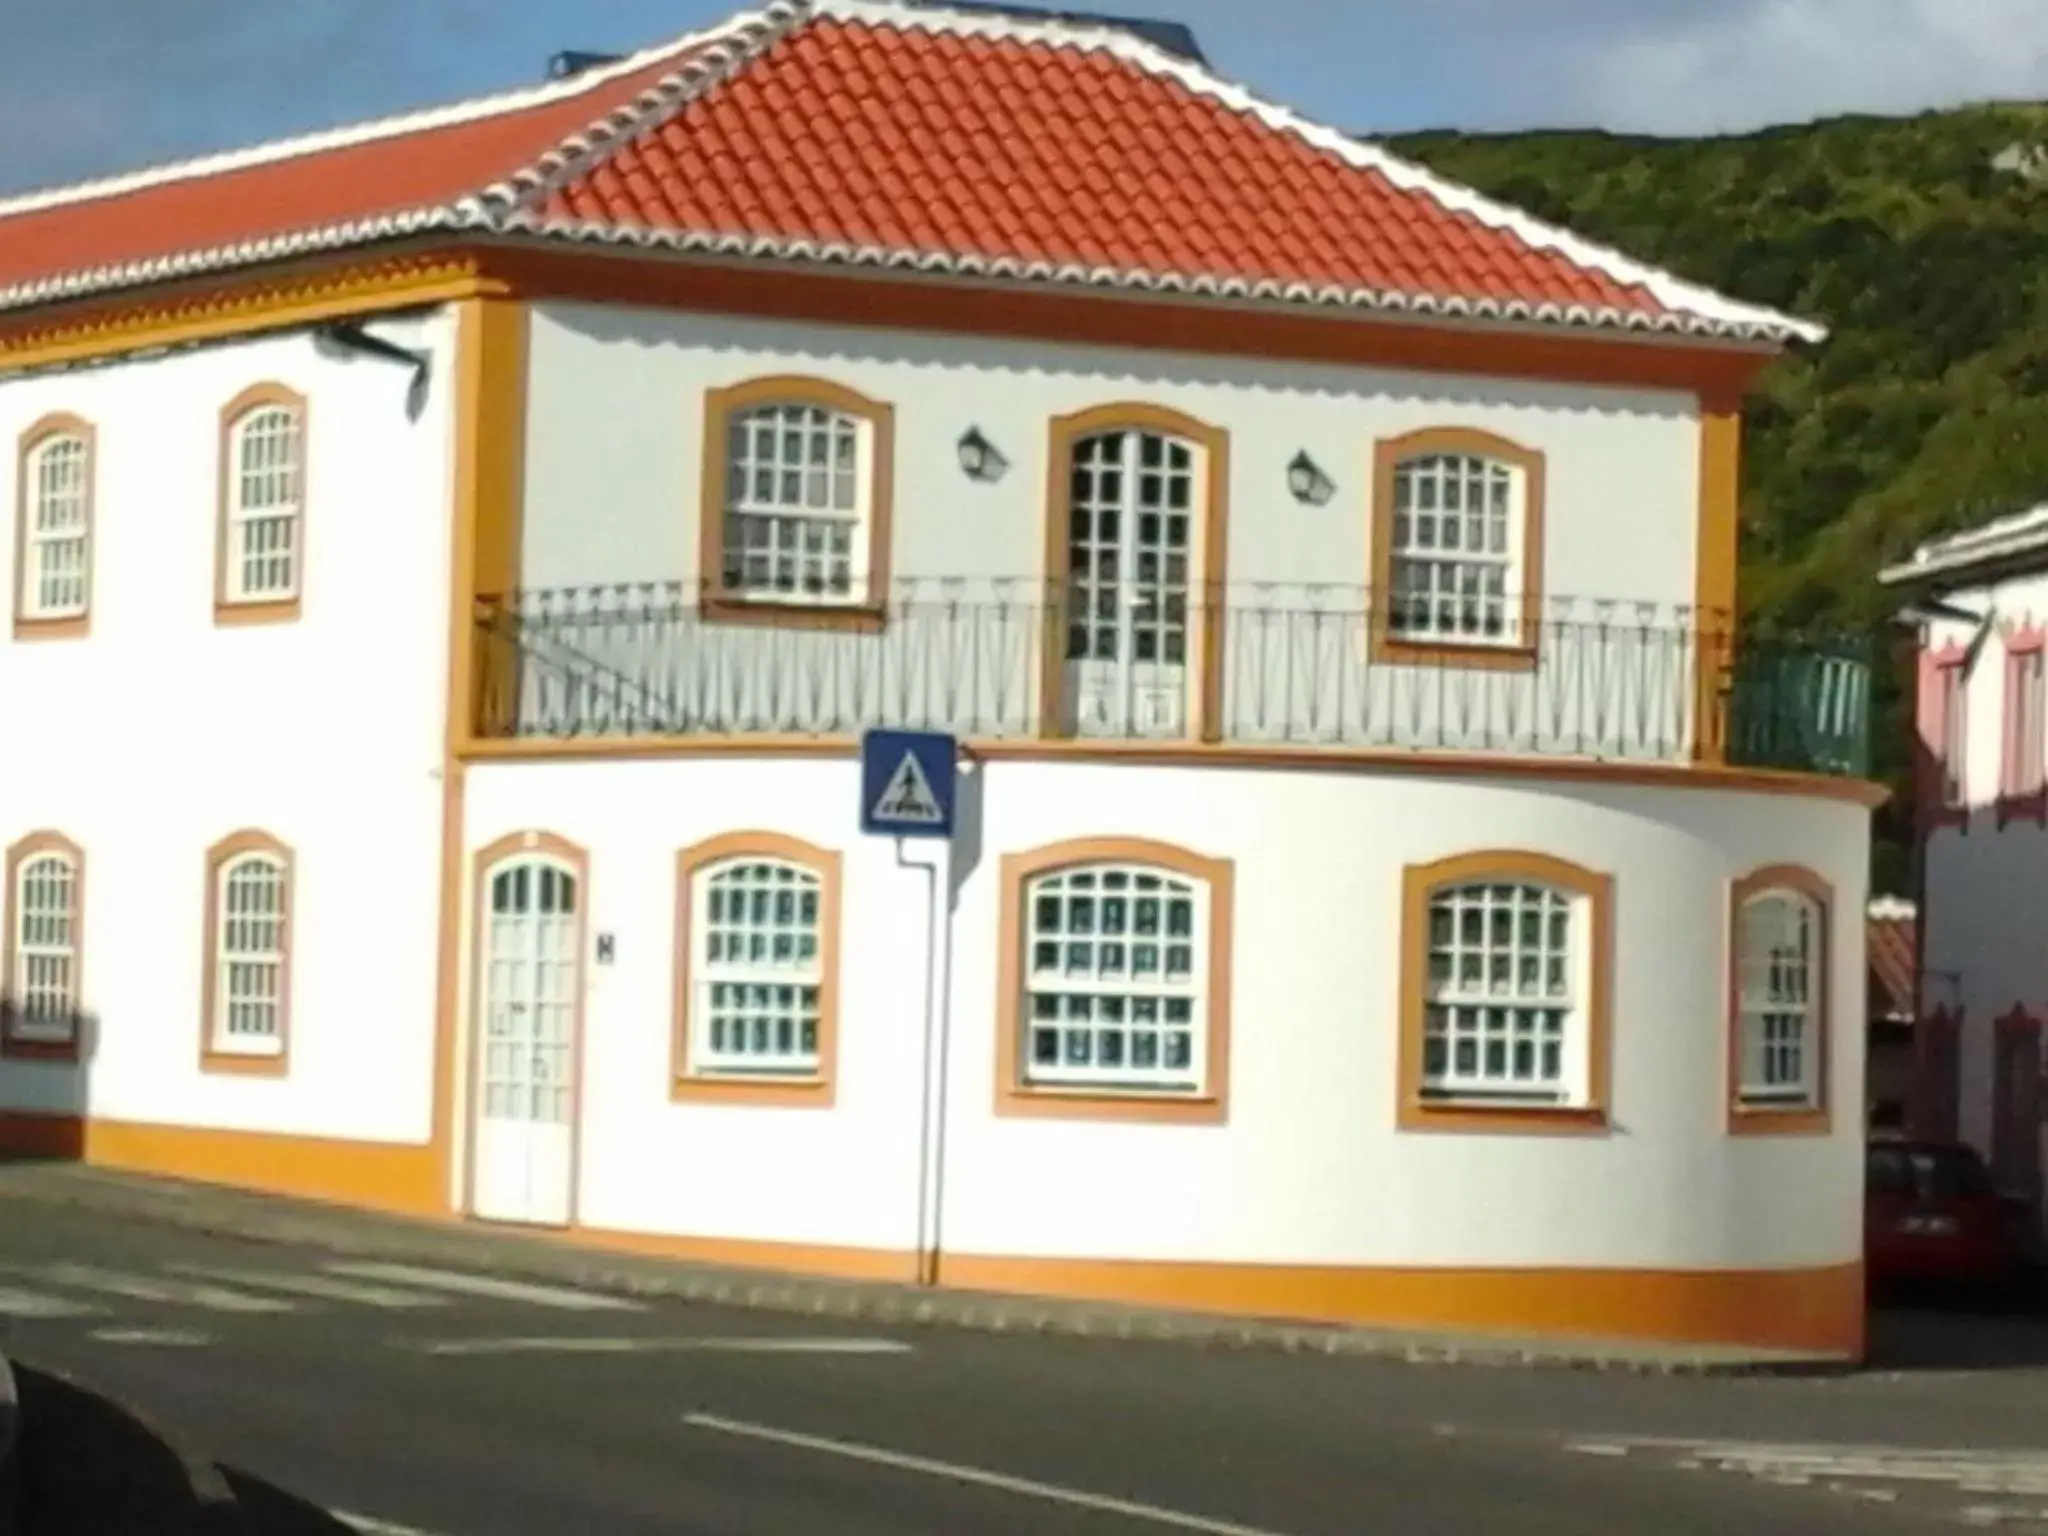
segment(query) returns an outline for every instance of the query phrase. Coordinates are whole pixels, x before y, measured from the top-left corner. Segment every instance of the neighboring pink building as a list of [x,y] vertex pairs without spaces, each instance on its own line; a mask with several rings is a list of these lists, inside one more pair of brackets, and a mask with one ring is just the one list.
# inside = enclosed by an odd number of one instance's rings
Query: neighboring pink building
[[1927,544],[1880,577],[1906,600],[1905,616],[1918,630],[1915,782],[1921,925],[1909,1118],[1916,1133],[1965,1139],[1989,1157],[2001,1185],[2040,1204],[2043,1160],[2042,1021],[2048,1017],[2048,884],[2048,665],[2048,504]]

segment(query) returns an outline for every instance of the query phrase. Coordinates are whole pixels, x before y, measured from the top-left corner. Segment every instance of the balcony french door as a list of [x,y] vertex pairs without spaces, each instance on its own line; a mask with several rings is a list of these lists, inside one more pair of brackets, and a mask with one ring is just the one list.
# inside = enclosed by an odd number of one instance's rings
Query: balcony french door
[[1143,430],[1117,430],[1080,438],[1073,445],[1068,510],[1064,723],[1070,733],[1083,737],[1178,738],[1191,734],[1191,599],[1201,580],[1197,509],[1206,503],[1204,455],[1196,445],[1173,435]]

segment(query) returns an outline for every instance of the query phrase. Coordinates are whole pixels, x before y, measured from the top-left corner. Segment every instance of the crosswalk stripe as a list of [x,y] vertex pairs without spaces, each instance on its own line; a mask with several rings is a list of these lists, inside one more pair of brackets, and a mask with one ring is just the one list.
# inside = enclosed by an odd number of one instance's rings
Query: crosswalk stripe
[[247,1313],[275,1313],[296,1310],[293,1302],[251,1295],[219,1286],[145,1278],[117,1271],[72,1262],[47,1265],[34,1272],[39,1278],[53,1284],[107,1293],[160,1304],[194,1306],[213,1311]]
[[86,1303],[0,1286],[0,1315],[26,1319],[68,1317],[91,1315],[101,1310]]
[[353,1262],[326,1264],[329,1273],[402,1285],[411,1285],[475,1296],[575,1311],[645,1311],[639,1303],[613,1296],[399,1264]]
[[350,1281],[321,1275],[197,1265],[180,1264],[167,1266],[174,1273],[263,1290],[268,1289],[320,1299],[351,1302],[387,1309],[427,1308],[446,1305],[446,1297],[362,1282]]

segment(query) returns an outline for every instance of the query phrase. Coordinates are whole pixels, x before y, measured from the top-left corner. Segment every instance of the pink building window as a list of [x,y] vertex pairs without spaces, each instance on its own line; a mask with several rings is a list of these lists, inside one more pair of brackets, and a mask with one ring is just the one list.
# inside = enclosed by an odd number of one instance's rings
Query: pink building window
[[1953,826],[1968,830],[1967,727],[1967,648],[1957,643],[1922,651],[1920,685],[1921,791],[1926,827]]
[[2029,626],[2007,638],[2000,789],[1996,821],[2000,827],[2016,819],[2031,819],[2038,825],[2048,825],[2048,654],[2043,654],[2048,632]]

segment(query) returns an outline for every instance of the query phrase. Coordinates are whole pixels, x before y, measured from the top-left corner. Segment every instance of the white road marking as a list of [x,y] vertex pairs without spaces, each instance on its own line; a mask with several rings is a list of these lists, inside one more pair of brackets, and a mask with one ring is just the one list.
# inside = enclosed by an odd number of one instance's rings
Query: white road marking
[[1183,1513],[1130,1500],[1120,1499],[962,1465],[700,1413],[684,1414],[683,1422],[693,1427],[768,1442],[1006,1492],[1051,1503],[1117,1515],[1133,1521],[1218,1536],[1280,1536],[1271,1530]]
[[332,1518],[351,1527],[364,1536],[433,1536],[433,1534],[417,1528],[346,1511],[329,1511]]
[[325,1264],[328,1273],[457,1293],[575,1311],[644,1311],[639,1303],[607,1295],[400,1264],[353,1262]]
[[0,1286],[0,1315],[26,1319],[83,1316],[98,1313],[101,1309],[86,1303]]
[[426,1353],[447,1356],[529,1353],[605,1354],[676,1352],[717,1352],[860,1355],[891,1355],[911,1352],[912,1346],[897,1340],[826,1337],[783,1337],[733,1338],[712,1336],[695,1338],[633,1337],[622,1338],[572,1337],[483,1338],[427,1342],[423,1347]]
[[275,1313],[296,1310],[291,1302],[255,1296],[218,1286],[142,1277],[83,1264],[61,1263],[42,1267],[36,1275],[52,1283],[169,1305],[194,1306],[213,1311],[247,1313]]
[[89,1337],[102,1342],[170,1347],[200,1347],[213,1343],[211,1336],[198,1331],[166,1328],[127,1328],[110,1327],[94,1330]]
[[178,1264],[165,1266],[170,1272],[259,1289],[270,1289],[319,1299],[347,1301],[391,1310],[445,1306],[447,1297],[318,1275],[264,1270]]
[[1679,1466],[1708,1466],[1773,1483],[1802,1486],[1817,1478],[1928,1486],[1946,1485],[1969,1495],[2048,1496],[2048,1450],[1972,1450],[1886,1446],[1783,1444],[1655,1438],[1605,1437],[1567,1441],[1567,1449],[1584,1455],[1615,1456],[1640,1451],[1672,1455]]

